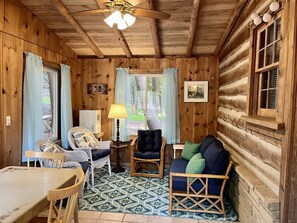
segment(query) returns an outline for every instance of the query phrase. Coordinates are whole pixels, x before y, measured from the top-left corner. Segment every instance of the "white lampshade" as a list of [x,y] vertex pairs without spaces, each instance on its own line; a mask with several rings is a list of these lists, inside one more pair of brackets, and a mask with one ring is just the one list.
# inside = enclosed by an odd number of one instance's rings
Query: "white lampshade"
[[123,18],[124,18],[124,19],[128,26],[132,26],[136,20],[137,19],[133,16],[127,13],[126,13]]
[[252,13],[250,17],[251,19],[252,20],[253,20],[258,17],[258,15],[255,11],[254,13]]
[[109,111],[108,118],[127,118],[128,116],[125,105],[123,104],[112,104]]
[[280,6],[281,5],[277,2],[275,1],[271,3],[269,8],[271,8],[269,9],[273,12],[278,10]]
[[119,21],[122,20],[122,16],[120,12],[118,11],[114,11],[112,14],[105,19],[103,20],[112,28],[114,24],[118,24]]
[[255,18],[253,22],[254,22],[255,25],[259,25],[262,21],[260,17],[259,16]]
[[269,22],[271,18],[271,15],[269,13],[265,13],[263,17],[263,21],[265,22]]

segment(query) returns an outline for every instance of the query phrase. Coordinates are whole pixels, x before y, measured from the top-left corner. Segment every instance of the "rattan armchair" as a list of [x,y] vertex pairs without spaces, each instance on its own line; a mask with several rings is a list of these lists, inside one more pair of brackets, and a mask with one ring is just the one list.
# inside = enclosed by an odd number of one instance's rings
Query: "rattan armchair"
[[[164,137],[161,136],[161,130],[138,130],[138,137],[134,138],[130,146],[130,175],[133,176],[156,177],[163,178],[164,172],[164,158],[166,141]],[[156,167],[158,173],[144,172],[139,172],[140,169],[146,169],[150,165]]]

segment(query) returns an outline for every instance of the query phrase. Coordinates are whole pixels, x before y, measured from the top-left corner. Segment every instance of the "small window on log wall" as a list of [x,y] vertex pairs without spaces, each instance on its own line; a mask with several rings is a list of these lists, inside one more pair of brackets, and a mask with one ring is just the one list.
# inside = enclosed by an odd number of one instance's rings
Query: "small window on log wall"
[[257,36],[253,39],[256,41],[255,58],[255,65],[254,72],[256,79],[254,83],[257,83],[257,95],[253,96],[257,99],[257,115],[273,117],[276,117],[277,106],[278,84],[279,67],[280,51],[280,17],[278,17],[274,20],[267,24],[265,24],[253,33]]

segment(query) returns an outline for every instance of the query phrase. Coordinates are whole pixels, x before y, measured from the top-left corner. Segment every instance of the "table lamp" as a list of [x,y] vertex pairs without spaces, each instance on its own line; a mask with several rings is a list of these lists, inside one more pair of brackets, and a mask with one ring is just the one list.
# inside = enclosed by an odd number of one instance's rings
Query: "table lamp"
[[127,118],[128,116],[125,105],[123,104],[112,104],[109,111],[108,118],[116,119],[116,126],[117,130],[116,135],[116,142],[119,142],[120,140],[120,134],[119,129],[120,125],[119,118]]

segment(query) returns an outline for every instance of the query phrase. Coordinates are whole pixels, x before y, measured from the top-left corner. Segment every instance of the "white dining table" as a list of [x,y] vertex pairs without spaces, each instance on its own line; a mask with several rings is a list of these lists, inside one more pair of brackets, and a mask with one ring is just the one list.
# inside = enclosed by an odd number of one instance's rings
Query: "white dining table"
[[48,191],[52,189],[56,189],[64,187],[70,184],[74,179],[75,173],[75,169],[59,168],[37,168],[31,167],[9,166],[0,170],[0,223],[24,223],[28,222],[38,214],[43,209],[49,204],[47,197]]

